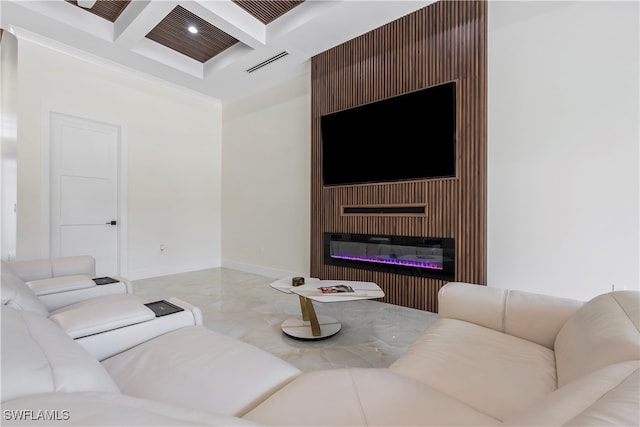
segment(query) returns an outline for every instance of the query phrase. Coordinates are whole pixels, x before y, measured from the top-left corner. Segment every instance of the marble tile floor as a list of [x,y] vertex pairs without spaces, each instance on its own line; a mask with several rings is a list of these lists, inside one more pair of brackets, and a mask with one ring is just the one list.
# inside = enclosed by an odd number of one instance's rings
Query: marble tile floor
[[213,330],[236,338],[261,348],[285,360],[304,371],[333,368],[356,367],[387,367],[406,351],[409,346],[438,316],[433,313],[370,300],[329,303],[314,303],[316,314],[337,318],[343,326],[336,336],[316,341],[300,341],[287,336],[281,331],[280,324],[286,319],[300,315],[300,305],[296,295],[281,293],[268,285],[277,279],[224,268],[215,268],[192,272],[138,280],[134,281],[135,294],[148,301],[154,301],[171,297],[176,297],[199,307],[202,311],[205,325]]

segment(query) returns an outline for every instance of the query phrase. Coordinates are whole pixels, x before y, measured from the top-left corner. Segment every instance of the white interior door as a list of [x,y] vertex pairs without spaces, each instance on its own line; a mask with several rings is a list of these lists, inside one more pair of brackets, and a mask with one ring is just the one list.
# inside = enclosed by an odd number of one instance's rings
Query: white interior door
[[50,197],[51,203],[50,225],[51,233],[51,256],[90,255],[96,259],[96,272],[98,276],[120,273],[119,264],[118,199],[118,181],[120,138],[120,130],[118,126],[52,112],[51,119],[51,181]]

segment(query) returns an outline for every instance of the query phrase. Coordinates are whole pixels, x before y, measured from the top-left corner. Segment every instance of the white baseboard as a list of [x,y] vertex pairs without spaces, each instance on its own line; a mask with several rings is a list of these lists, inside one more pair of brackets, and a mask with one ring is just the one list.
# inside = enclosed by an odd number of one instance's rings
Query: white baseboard
[[219,268],[221,265],[214,265],[210,264],[206,265],[198,264],[190,264],[188,265],[185,264],[181,265],[172,265],[154,268],[131,270],[122,275],[130,280],[136,280],[182,273],[196,271],[213,268]]
[[278,279],[287,277],[298,276],[304,276],[308,277],[310,273],[297,272],[250,264],[229,260],[222,259],[222,267],[245,272],[264,276]]
[[173,265],[154,268],[131,270],[122,275],[130,280],[137,280],[169,275],[184,273],[213,268],[227,268],[240,271],[277,279],[295,276],[303,276],[308,277],[309,273],[297,272],[250,264],[229,260],[223,260],[221,265]]

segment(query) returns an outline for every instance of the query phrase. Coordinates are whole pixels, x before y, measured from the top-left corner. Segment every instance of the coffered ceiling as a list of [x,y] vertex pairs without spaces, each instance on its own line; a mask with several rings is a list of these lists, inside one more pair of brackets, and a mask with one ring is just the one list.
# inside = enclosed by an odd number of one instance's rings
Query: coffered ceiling
[[97,0],[0,0],[0,23],[2,28],[15,34],[18,38],[42,44],[108,66],[114,66],[175,85],[224,102],[249,95],[306,72],[310,57],[428,5],[435,0]]

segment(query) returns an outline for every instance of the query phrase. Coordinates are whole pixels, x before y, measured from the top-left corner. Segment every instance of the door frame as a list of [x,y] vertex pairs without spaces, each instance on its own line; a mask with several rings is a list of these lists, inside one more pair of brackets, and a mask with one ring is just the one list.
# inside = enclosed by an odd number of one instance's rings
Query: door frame
[[118,259],[119,270],[111,274],[126,276],[128,272],[127,239],[127,155],[127,129],[126,124],[114,119],[101,117],[97,114],[88,114],[44,104],[42,112],[41,151],[41,186],[40,190],[41,198],[41,238],[43,254],[42,256],[46,258],[51,256],[51,191],[50,187],[51,169],[51,138],[52,134],[51,123],[51,118],[54,114],[116,127],[119,135],[117,160],[118,164],[116,173],[117,177],[118,200],[117,215],[118,219],[117,237],[119,254]]

